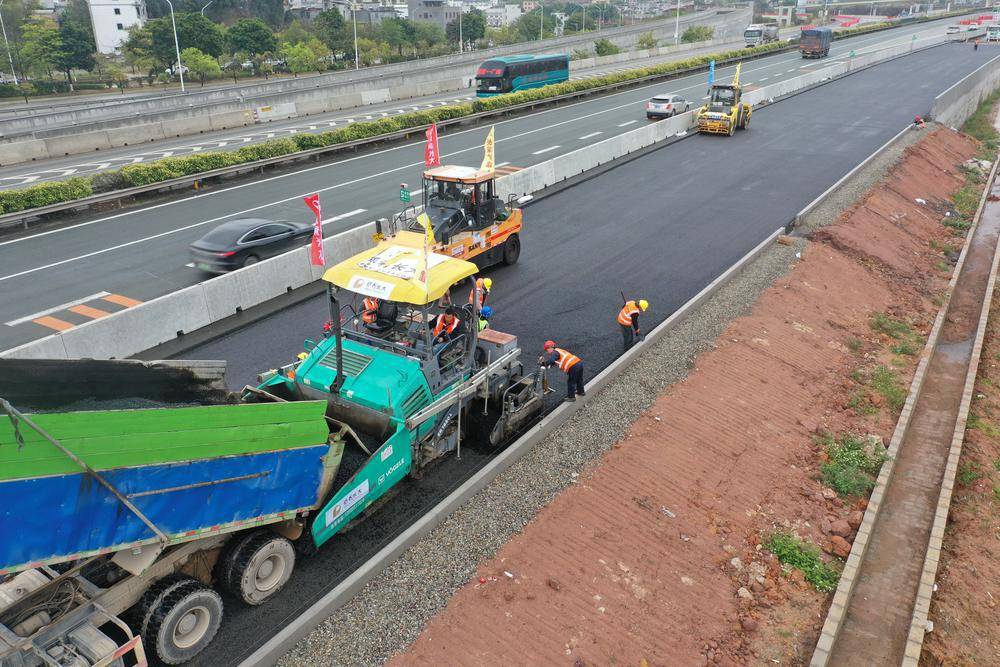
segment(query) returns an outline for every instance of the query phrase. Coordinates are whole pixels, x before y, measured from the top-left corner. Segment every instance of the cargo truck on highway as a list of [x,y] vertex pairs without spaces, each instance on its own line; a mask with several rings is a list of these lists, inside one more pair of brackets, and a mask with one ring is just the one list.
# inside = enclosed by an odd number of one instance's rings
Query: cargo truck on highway
[[747,48],[778,41],[779,36],[779,26],[772,24],[751,24],[744,30],[744,37]]
[[1000,25],[988,25],[986,29],[986,42],[1000,42]]
[[800,36],[799,49],[803,58],[817,58],[826,57],[829,53],[833,35],[832,30],[828,27],[813,28],[803,29]]
[[[525,375],[516,337],[499,331],[456,328],[443,337],[430,329],[450,288],[477,273],[473,263],[426,251],[423,235],[404,232],[327,270],[332,323],[324,340],[307,342],[297,361],[261,375],[259,386],[246,387],[239,397],[226,391],[210,364],[76,360],[0,360],[0,507],[0,667],[145,665],[148,653],[164,664],[181,664],[194,658],[212,641],[223,619],[223,591],[242,604],[260,605],[278,593],[292,574],[297,555],[308,555],[376,509],[404,477],[419,477],[439,458],[460,449],[463,439],[496,450],[531,424],[542,411],[541,371]],[[377,298],[392,306],[392,316],[366,322],[355,303],[362,297]],[[468,322],[476,321],[478,306],[469,305]]]

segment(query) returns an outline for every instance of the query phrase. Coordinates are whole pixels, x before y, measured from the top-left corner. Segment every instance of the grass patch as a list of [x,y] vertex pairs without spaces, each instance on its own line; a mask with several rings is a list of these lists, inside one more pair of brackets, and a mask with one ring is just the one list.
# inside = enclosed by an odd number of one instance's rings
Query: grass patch
[[769,539],[766,546],[778,559],[781,563],[802,571],[806,580],[818,591],[826,593],[834,591],[839,581],[840,573],[838,569],[824,562],[817,547],[794,536],[789,533],[774,533]]
[[1000,135],[993,125],[994,110],[1000,99],[1000,89],[991,95],[982,102],[961,128],[962,132],[979,140],[989,152],[987,159],[993,160],[1000,142]]
[[973,484],[983,476],[983,472],[978,464],[974,462],[968,462],[961,465],[957,474],[957,480],[960,485],[967,487]]
[[910,342],[904,341],[894,345],[890,349],[894,354],[910,356],[916,355],[917,351],[916,347]]
[[973,217],[978,208],[981,195],[981,188],[978,183],[967,184],[957,191],[951,197],[956,211],[964,217],[969,218]]
[[906,392],[901,383],[896,372],[885,366],[880,365],[875,370],[870,379],[872,388],[885,398],[890,407],[895,411],[901,410],[905,402],[906,396]]
[[874,332],[884,334],[895,339],[901,339],[911,336],[913,332],[910,326],[901,320],[895,320],[884,313],[878,312],[873,315],[869,323],[870,327]]
[[868,495],[874,487],[876,477],[887,457],[881,443],[847,433],[842,433],[838,438],[828,435],[823,438],[828,459],[821,467],[821,477],[823,482],[843,497],[863,497]]
[[848,348],[851,352],[856,354],[862,349],[863,343],[859,338],[855,337],[851,337],[847,339],[846,344]]
[[[989,438],[994,439],[1000,438],[1000,427],[985,419],[975,414],[970,414],[967,423],[967,429],[975,429],[980,431]],[[1000,458],[993,465],[1000,471],[999,463],[1000,465]]]

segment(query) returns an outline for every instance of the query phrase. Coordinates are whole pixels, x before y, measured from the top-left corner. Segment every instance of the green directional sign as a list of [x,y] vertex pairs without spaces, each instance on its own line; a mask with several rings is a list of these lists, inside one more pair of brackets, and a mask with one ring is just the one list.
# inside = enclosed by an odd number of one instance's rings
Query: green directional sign
[[407,189],[401,189],[399,197],[401,202],[408,203],[411,201],[411,191]]

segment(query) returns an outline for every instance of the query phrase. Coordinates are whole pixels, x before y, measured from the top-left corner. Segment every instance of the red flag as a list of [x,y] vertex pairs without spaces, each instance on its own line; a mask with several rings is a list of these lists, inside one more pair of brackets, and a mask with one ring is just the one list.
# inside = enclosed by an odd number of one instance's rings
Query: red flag
[[315,215],[314,227],[311,244],[311,264],[319,266],[325,266],[325,259],[323,245],[321,204],[318,194],[313,194],[302,198],[306,204]]
[[436,124],[432,124],[425,132],[426,137],[425,156],[425,167],[429,168],[433,167],[440,166],[438,139]]

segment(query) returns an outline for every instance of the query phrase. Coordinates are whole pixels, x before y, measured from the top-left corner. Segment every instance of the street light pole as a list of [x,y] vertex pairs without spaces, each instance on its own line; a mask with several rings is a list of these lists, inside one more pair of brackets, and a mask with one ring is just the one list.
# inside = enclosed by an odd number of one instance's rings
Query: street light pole
[[458,19],[459,25],[459,41],[460,53],[464,52],[462,26],[463,3],[460,1],[459,8],[459,15]]
[[171,18],[175,45],[175,49],[177,60],[177,65],[182,91],[182,93],[186,92],[183,73],[183,66],[181,62],[178,37],[177,34],[174,10],[171,0],[166,0],[166,1],[170,8]]
[[203,17],[205,15],[205,11],[209,5],[210,5],[216,0],[209,0],[209,2],[202,7],[200,12]]
[[539,40],[541,41],[543,38],[544,14],[544,3],[540,1],[540,25]]
[[355,59],[356,71],[360,69],[359,60],[359,54],[357,32],[356,13],[357,9],[357,5],[352,3],[351,5],[353,29],[354,44],[355,50]]
[[[2,16],[2,11],[0,11],[0,32],[2,32],[3,37],[13,78],[15,86],[19,84],[12,58],[10,46],[6,34]],[[2,10],[3,0],[0,0],[0,10]]]
[[679,23],[681,4],[681,0],[677,0],[677,6],[675,22],[675,26],[674,37],[675,45],[679,43]]

